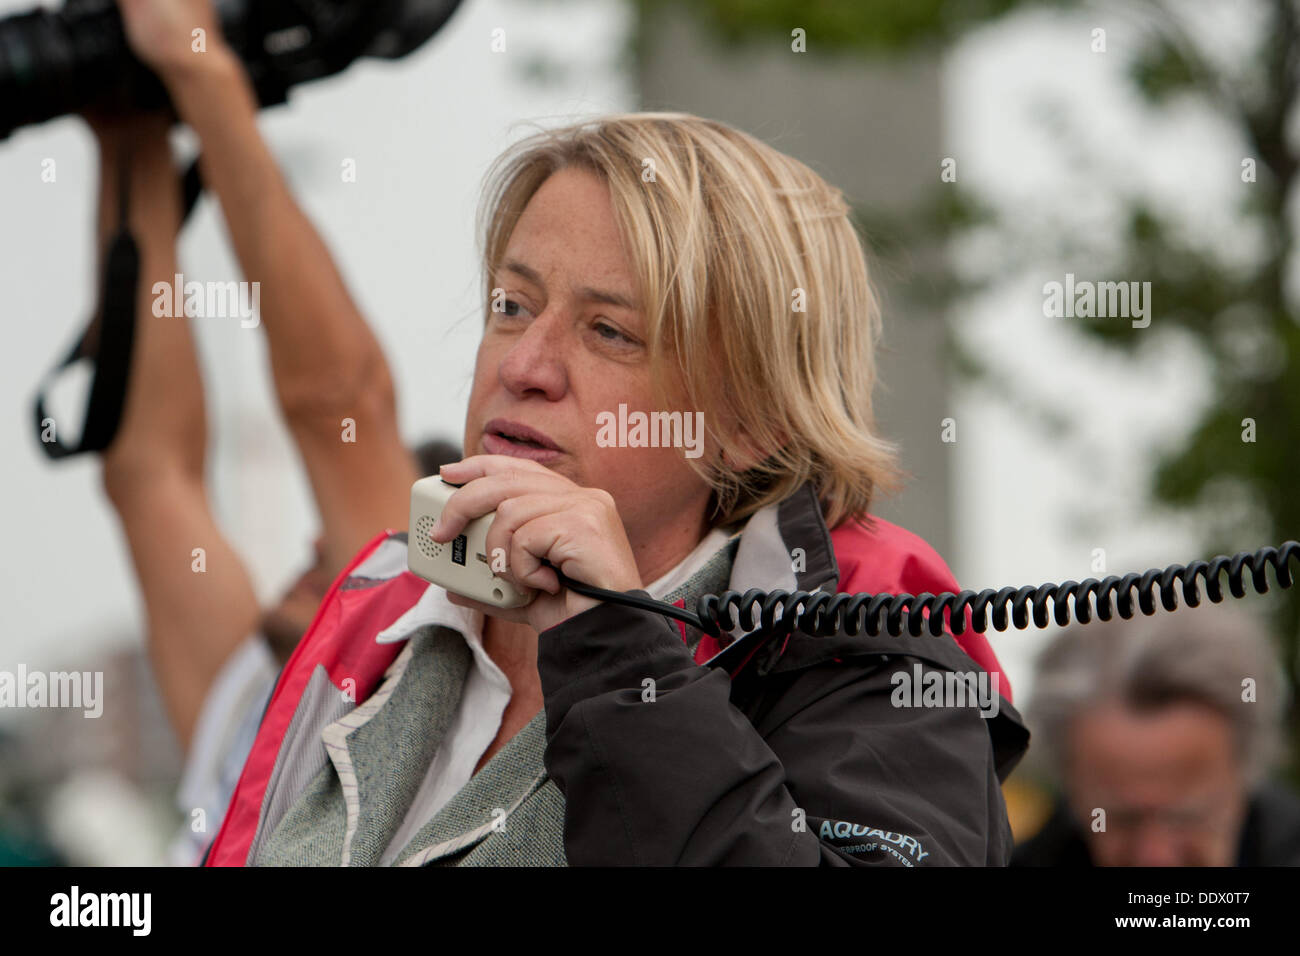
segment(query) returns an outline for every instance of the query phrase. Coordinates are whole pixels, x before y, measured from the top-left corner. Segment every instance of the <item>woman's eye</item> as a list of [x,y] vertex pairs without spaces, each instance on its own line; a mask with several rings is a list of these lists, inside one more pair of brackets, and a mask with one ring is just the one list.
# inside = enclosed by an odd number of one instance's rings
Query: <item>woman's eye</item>
[[512,320],[527,320],[531,315],[529,308],[516,299],[502,298],[493,302],[490,312],[490,319],[500,323],[505,323],[509,320],[509,324],[512,328],[516,323]]
[[598,333],[602,338],[609,341],[630,343],[635,344],[634,340],[609,324],[602,322],[598,322],[595,326]]

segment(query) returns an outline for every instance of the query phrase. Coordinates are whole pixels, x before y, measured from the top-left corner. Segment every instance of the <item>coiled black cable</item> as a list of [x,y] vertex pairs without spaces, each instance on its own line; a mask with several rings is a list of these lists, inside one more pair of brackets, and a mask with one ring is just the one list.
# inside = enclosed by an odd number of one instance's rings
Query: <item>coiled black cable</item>
[[1279,587],[1292,587],[1289,561],[1300,558],[1300,542],[1290,540],[1279,546],[1227,556],[1118,576],[993,590],[911,594],[859,594],[752,589],[699,596],[695,613],[637,595],[597,588],[574,581],[555,569],[562,585],[586,596],[665,614],[715,637],[738,626],[771,632],[796,630],[817,637],[840,633],[878,635],[883,621],[888,634],[920,636],[927,623],[932,637],[942,634],[947,610],[953,634],[962,634],[966,628],[965,611],[972,611],[971,628],[982,634],[988,627],[990,610],[995,630],[1008,630],[1008,611],[1016,629],[1026,629],[1031,617],[1036,628],[1047,628],[1050,616],[1059,627],[1070,624],[1071,607],[1078,622],[1088,624],[1094,612],[1101,621],[1111,620],[1113,603],[1123,620],[1134,617],[1134,592],[1142,615],[1157,613],[1152,588],[1158,585],[1160,602],[1166,611],[1176,610],[1178,585],[1187,606],[1200,605],[1199,577],[1211,601],[1219,604],[1224,598],[1220,580],[1226,571],[1229,591],[1234,598],[1244,598],[1246,570],[1257,593],[1269,592],[1265,569],[1272,565]]

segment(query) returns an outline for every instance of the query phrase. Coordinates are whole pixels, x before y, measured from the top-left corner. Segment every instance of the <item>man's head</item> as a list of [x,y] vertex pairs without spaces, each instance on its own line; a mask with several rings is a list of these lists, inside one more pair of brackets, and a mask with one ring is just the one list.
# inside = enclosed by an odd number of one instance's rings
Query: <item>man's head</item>
[[[880,317],[861,246],[840,193],[801,163],[728,126],[683,114],[618,115],[537,134],[510,149],[492,170],[481,213],[488,308],[466,423],[465,453],[527,454],[582,485],[604,488],[614,497],[634,548],[660,533],[667,517],[688,514],[696,525],[733,525],[812,479],[818,485],[832,524],[848,514],[864,513],[875,491],[896,484],[894,449],[874,436],[871,397]],[[661,446],[699,438],[696,449]],[[637,414],[650,424],[637,439]],[[704,435],[687,434],[699,422]]]
[[1085,834],[1092,859],[1097,865],[1234,865],[1249,794],[1266,775],[1279,746],[1278,723],[1283,706],[1281,681],[1264,632],[1256,621],[1237,609],[1205,605],[1126,621],[1119,619],[1070,627],[1047,648],[1038,664],[1038,681],[1031,715],[1078,824]]
[[[278,604],[264,612],[260,624],[261,631],[281,666],[285,663],[305,633],[328,590],[335,575],[334,571],[326,566],[322,550],[323,538],[318,536],[313,545],[314,558],[312,563],[285,593]],[[460,450],[453,442],[434,439],[423,442],[412,450],[421,475],[436,475],[441,465],[461,459]]]

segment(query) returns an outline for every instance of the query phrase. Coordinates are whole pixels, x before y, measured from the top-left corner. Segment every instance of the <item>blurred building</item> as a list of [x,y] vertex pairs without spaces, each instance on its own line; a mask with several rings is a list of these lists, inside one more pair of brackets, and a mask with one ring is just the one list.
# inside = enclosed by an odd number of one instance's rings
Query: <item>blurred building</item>
[[[793,52],[789,40],[774,39],[734,46],[722,44],[702,27],[683,5],[666,5],[641,23],[645,47],[639,69],[640,109],[679,110],[730,123],[806,163],[831,184],[841,188],[851,204],[889,214],[903,214],[939,182],[942,127],[940,63],[933,55],[886,61]],[[924,313],[900,305],[901,289],[910,276],[877,269],[873,275],[884,300],[884,340],[879,360],[878,421],[884,436],[901,444],[902,466],[913,476],[905,491],[873,508],[880,516],[920,535],[951,563],[952,531],[949,456],[940,440],[941,420],[953,414],[943,359],[944,329],[940,310]],[[936,250],[909,249],[909,271],[921,269]],[[815,50],[816,36],[806,42]]]

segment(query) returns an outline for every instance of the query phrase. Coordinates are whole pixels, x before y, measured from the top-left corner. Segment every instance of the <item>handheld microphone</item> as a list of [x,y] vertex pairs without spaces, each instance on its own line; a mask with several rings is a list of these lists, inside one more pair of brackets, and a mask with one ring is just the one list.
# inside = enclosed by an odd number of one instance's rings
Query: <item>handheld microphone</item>
[[495,607],[516,608],[528,605],[536,595],[535,589],[521,588],[494,572],[486,544],[487,533],[495,516],[493,512],[470,521],[460,534],[450,542],[440,543],[432,539],[431,530],[450,497],[459,486],[450,484],[436,475],[418,480],[412,487],[408,545],[408,566],[411,572],[454,593]]

